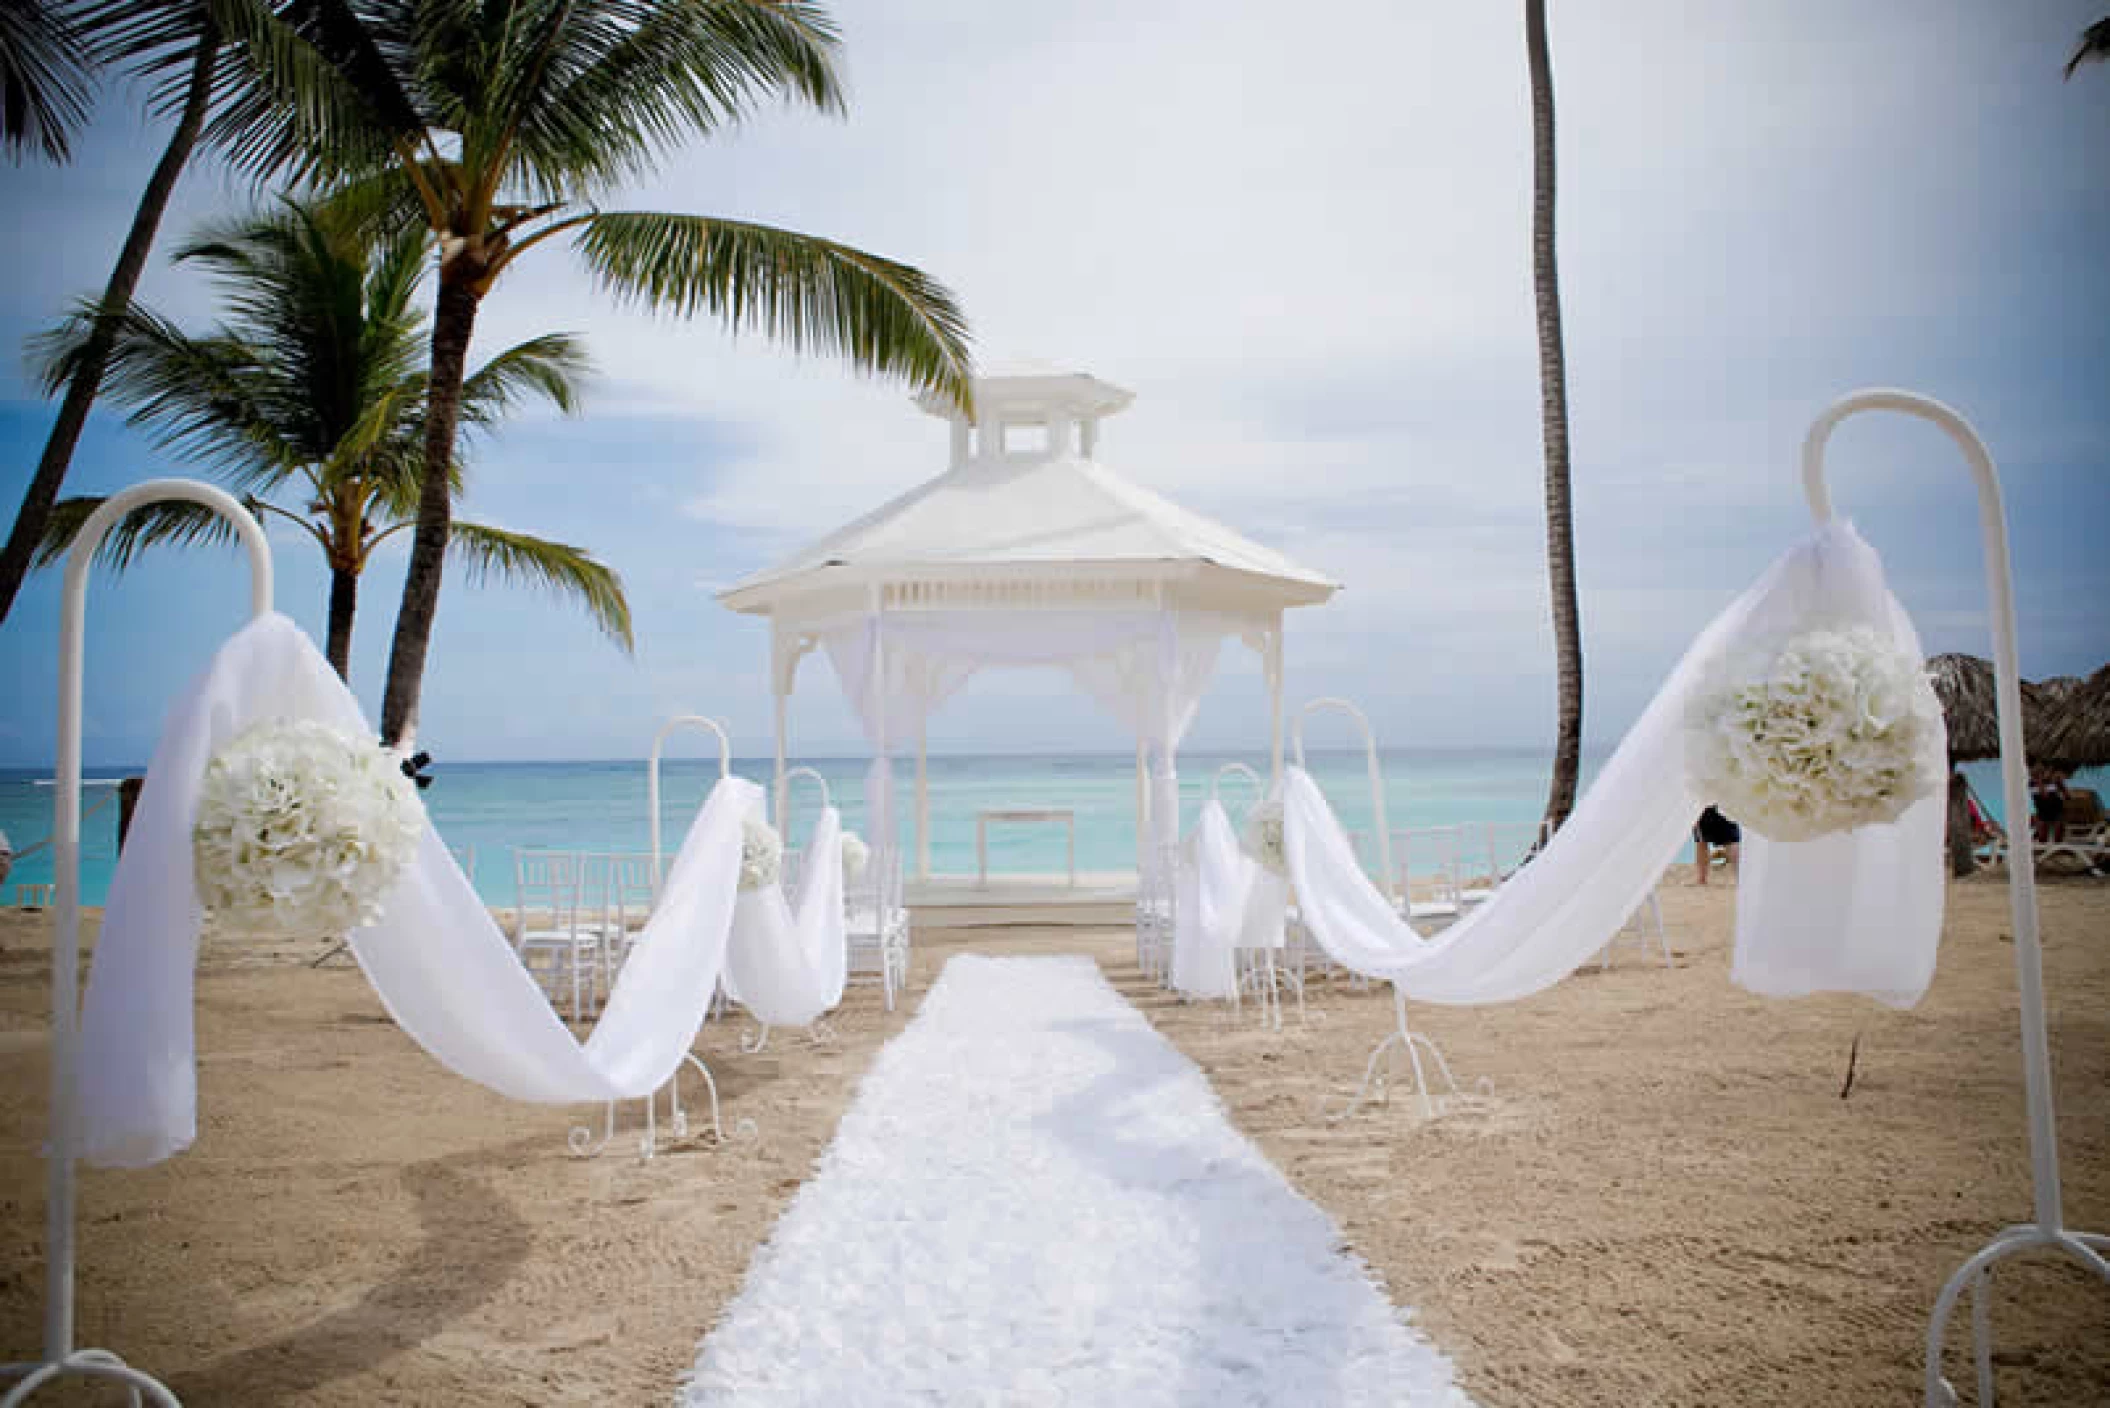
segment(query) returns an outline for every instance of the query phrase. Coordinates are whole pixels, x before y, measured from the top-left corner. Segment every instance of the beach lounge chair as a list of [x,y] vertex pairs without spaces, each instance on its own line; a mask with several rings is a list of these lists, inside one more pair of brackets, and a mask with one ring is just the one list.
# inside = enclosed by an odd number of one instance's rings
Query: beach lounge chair
[[2034,843],[2036,864],[2043,866],[2054,859],[2070,859],[2091,870],[2110,864],[2110,820],[2097,793],[2091,789],[2078,788],[2068,790],[2061,834],[2058,839]]

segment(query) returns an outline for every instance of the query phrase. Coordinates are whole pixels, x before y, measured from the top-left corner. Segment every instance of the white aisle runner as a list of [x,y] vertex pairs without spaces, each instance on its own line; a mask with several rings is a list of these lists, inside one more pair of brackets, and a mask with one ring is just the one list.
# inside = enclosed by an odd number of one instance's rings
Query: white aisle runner
[[688,1405],[1090,1404],[1095,1405],[1463,1405],[1446,1359],[1413,1329],[1338,1242],[1337,1228],[1232,1128],[1204,1077],[1107,984],[1088,957],[961,957],[952,959],[911,1025],[879,1054],[827,1152],[751,1265],[743,1288],[703,1346],[684,1400]]

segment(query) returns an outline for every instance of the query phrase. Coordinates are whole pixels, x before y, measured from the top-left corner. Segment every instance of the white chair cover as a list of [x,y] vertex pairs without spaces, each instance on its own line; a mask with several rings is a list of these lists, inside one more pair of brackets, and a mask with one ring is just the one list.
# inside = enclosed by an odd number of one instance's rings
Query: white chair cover
[[823,809],[802,863],[795,912],[780,886],[772,884],[739,893],[735,906],[723,977],[727,993],[766,1025],[798,1026],[809,1024],[840,1003],[848,970],[839,811],[831,806]]
[[1172,986],[1183,995],[1196,998],[1229,998],[1236,988],[1236,951],[1284,947],[1288,881],[1255,862],[1243,849],[1220,802],[1212,797],[1203,807],[1182,858],[1172,966]]
[[[1298,768],[1284,782],[1287,865],[1302,917],[1331,958],[1358,973],[1391,981],[1412,1000],[1467,1005],[1515,1000],[1547,987],[1580,966],[1619,930],[1681,848],[1706,798],[1694,795],[1686,778],[1684,730],[1688,701],[1724,657],[1821,627],[1867,624],[1917,656],[1921,648],[1908,618],[1885,585],[1879,559],[1849,524],[1835,520],[1789,551],[1702,633],[1548,847],[1503,884],[1483,907],[1433,940],[1423,940],[1369,881],[1314,781]],[[1775,842],[1746,829],[1732,980],[1763,995],[1791,996],[1820,991],[1860,991],[1892,1006],[1912,1006],[1931,982],[1944,907],[1941,850],[1944,799],[1935,795],[1913,805],[1895,822],[1802,843]]]
[[[428,822],[414,863],[394,886],[381,922],[349,936],[357,960],[395,1022],[446,1067],[511,1099],[560,1105],[646,1097],[672,1076],[701,1026],[724,959],[740,862],[742,816],[760,804],[760,790],[738,778],[715,786],[684,839],[655,911],[624,966],[600,1021],[583,1045],[564,1025]],[[158,1162],[188,1147],[197,1133],[193,987],[202,910],[193,879],[191,836],[204,768],[219,748],[252,724],[274,719],[316,719],[360,736],[374,737],[355,700],[307,637],[286,616],[259,617],[227,642],[168,718],[112,885],[85,999],[80,1073],[82,1157],[99,1166],[136,1166]]]

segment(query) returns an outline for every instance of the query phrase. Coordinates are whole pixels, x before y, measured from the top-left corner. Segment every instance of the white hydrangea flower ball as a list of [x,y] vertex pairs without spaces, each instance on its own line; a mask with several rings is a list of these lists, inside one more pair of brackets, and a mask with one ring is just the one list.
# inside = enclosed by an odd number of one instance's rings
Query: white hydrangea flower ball
[[1806,631],[1777,648],[1730,661],[1694,698],[1687,715],[1687,768],[1694,789],[1728,815],[1772,840],[1801,841],[1896,819],[1910,806],[1942,788],[1945,754],[1945,721],[1921,661],[1867,626]]
[[743,818],[742,851],[738,887],[743,890],[753,890],[776,884],[781,876],[783,845],[779,833],[758,815],[750,814]]
[[1249,856],[1264,868],[1277,875],[1286,873],[1286,851],[1284,833],[1284,809],[1279,801],[1267,801],[1256,806],[1248,817],[1242,838],[1243,847]]
[[870,859],[870,848],[855,832],[844,832],[841,838],[841,859],[845,883],[853,883],[865,873]]
[[216,754],[205,770],[192,837],[196,887],[211,922],[220,933],[301,940],[334,938],[377,921],[392,885],[416,853],[425,817],[415,789],[392,752],[314,720],[274,720],[251,727]]

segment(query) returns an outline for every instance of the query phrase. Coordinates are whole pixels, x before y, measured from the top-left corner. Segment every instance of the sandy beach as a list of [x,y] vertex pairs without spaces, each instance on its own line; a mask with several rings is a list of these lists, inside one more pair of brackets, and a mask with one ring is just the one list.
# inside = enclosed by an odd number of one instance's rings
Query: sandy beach
[[[1126,931],[981,930],[918,941],[917,993],[956,951],[1089,952],[1163,1033],[1205,1069],[1236,1123],[1344,1229],[1345,1239],[1456,1362],[1465,1388],[1485,1405],[1915,1402],[1925,1313],[1944,1275],[1991,1231],[2029,1211],[2005,886],[1981,878],[1953,887],[1939,975],[1921,1008],[1900,1014],[1847,998],[1771,1004],[1727,983],[1731,890],[1694,888],[1678,870],[1662,890],[1676,965],[1625,949],[1614,963],[1508,1008],[1416,1011],[1474,1095],[1432,1123],[1402,1100],[1329,1124],[1391,1014],[1387,996],[1326,982],[1278,1034],[1218,1007],[1181,1005],[1138,979]],[[635,1106],[614,1148],[587,1161],[566,1152],[566,1130],[590,1113],[511,1105],[440,1070],[390,1024],[355,969],[309,969],[310,949],[211,947],[198,988],[202,1116],[197,1148],[158,1169],[83,1177],[81,1336],[154,1368],[191,1404],[646,1404],[666,1402],[786,1201],[811,1169],[875,1051],[910,1018],[860,986],[832,1019],[832,1041],[780,1031],[760,1056],[739,1052],[740,1021],[710,1024],[699,1046],[718,1076],[728,1127],[751,1120],[754,1134],[718,1145],[694,1132],[648,1163],[634,1157]],[[47,916],[0,912],[0,1166],[0,1345],[12,1358],[34,1350],[40,1309]],[[2069,1222],[2110,1229],[2110,885],[2052,879],[2042,895]],[[2100,1402],[2110,1381],[2110,1291],[2048,1268],[2005,1273],[1995,1308],[2003,1403]],[[1852,1096],[1839,1098],[1854,1035],[1861,1046]]]

